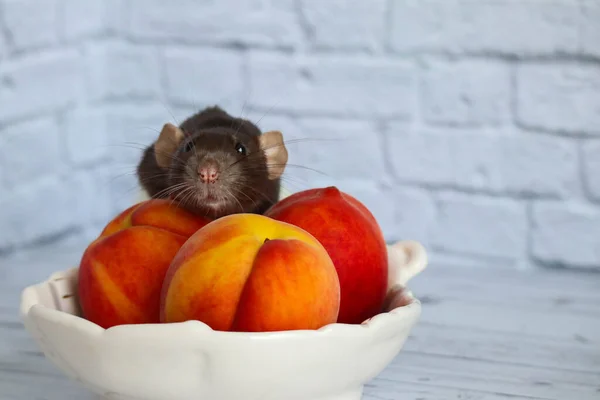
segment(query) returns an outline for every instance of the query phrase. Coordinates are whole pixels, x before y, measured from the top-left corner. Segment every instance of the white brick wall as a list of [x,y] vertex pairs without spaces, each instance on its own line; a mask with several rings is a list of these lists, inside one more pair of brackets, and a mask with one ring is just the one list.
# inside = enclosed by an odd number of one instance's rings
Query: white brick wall
[[215,103],[255,121],[264,129],[281,129],[289,141],[290,163],[284,182],[292,190],[334,184],[356,196],[372,209],[389,240],[416,239],[426,244],[434,262],[509,268],[557,266],[600,270],[600,2],[596,0],[376,0],[365,2],[342,0],[228,0],[217,2],[138,0],[0,0],[0,255],[29,249],[42,242],[87,241],[111,216],[131,203],[136,193],[135,167],[142,148],[153,140],[164,121],[179,122],[196,109]]

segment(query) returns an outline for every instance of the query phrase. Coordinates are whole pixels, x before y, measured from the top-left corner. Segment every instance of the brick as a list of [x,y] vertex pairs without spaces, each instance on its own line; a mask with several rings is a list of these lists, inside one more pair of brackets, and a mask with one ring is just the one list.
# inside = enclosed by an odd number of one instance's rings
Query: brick
[[111,181],[112,177],[106,166],[102,166],[91,169],[79,170],[72,173],[69,179],[69,184],[78,189],[73,194],[76,206],[70,211],[77,216],[77,221],[84,225],[95,224],[102,224],[106,225],[115,214],[113,207],[111,193]]
[[[261,131],[278,130],[282,131],[285,141],[292,139],[294,140],[307,138],[307,133],[300,130],[297,124],[298,117],[287,115],[274,113],[270,111],[258,111],[250,108],[247,112],[244,112],[243,117],[257,125]],[[304,146],[301,144],[294,144],[294,146]]]
[[108,132],[105,114],[103,109],[97,108],[92,109],[84,108],[76,108],[68,112],[65,116],[63,123],[63,133],[69,161],[73,164],[78,165],[93,163],[106,158],[109,153],[108,138]]
[[517,121],[527,127],[559,132],[582,133],[600,135],[600,90],[600,66],[568,64],[549,64],[532,63],[519,65],[517,79]]
[[261,46],[288,47],[296,45],[300,39],[300,33],[292,1],[228,0],[217,2],[200,3],[192,0],[178,1],[177,8],[161,0],[131,0],[131,23],[130,34],[137,38],[155,41],[170,41],[194,43],[230,43]]
[[581,16],[582,18],[580,23],[581,47],[583,53],[595,56],[600,57],[600,24],[597,22],[600,21],[600,3],[596,0],[582,0],[582,12]]
[[382,47],[385,32],[386,0],[374,0],[367,2],[350,2],[343,0],[337,0],[324,2],[317,0],[302,0],[301,5],[302,16],[308,32],[311,45],[318,49],[334,49],[365,50],[376,51]]
[[172,116],[166,107],[155,103],[133,104],[121,104],[115,103],[109,107],[105,109],[107,132],[109,132],[108,143],[112,158],[115,163],[119,168],[118,174],[135,174],[135,169],[144,149],[156,140],[165,122],[173,122]]
[[76,216],[72,211],[76,205],[69,186],[59,176],[45,177],[35,182],[27,182],[3,195],[0,201],[0,244],[0,248],[7,248],[32,243],[63,232],[76,225]]
[[130,98],[157,98],[161,95],[159,57],[151,47],[130,45],[120,42],[109,42],[90,47],[87,62],[90,79],[89,83],[90,97],[94,100],[100,100]]
[[436,221],[436,206],[430,193],[424,190],[404,187],[396,185],[388,195],[395,205],[395,209],[394,218],[388,224],[394,224],[398,235],[389,237],[394,240],[414,240],[418,241],[425,246],[429,246],[431,239],[431,231]]
[[531,251],[535,258],[545,263],[600,270],[600,215],[599,209],[578,204],[564,203],[544,203],[535,204],[533,208],[531,233],[532,239]]
[[0,134],[4,140],[0,148],[0,156],[7,171],[4,175],[4,180],[9,188],[14,188],[21,184],[34,181],[43,176],[51,176],[61,171],[63,164],[60,142],[60,132],[56,120],[52,118],[44,118],[7,126]]
[[[294,187],[303,187],[310,186],[311,182],[325,180],[352,180],[385,182],[386,168],[383,157],[383,145],[381,136],[378,132],[375,124],[367,121],[321,117],[285,117],[262,112],[253,112],[244,116],[254,122],[261,121],[257,124],[262,131],[278,130],[282,132],[288,153],[288,164],[284,173],[284,185],[288,183]],[[361,154],[360,162],[357,162],[357,154]]]
[[493,1],[477,2],[470,0],[400,0],[392,2],[391,20],[390,47],[397,52],[408,53],[419,51],[434,51],[456,53],[470,53],[522,55],[555,54],[560,53],[576,53],[578,48],[579,4],[574,1]]
[[[62,253],[66,255],[71,255],[71,260],[59,260],[63,262],[70,262],[72,266],[77,264],[80,260],[80,258],[91,242],[98,238],[106,224],[104,223],[96,224],[81,224],[71,230],[66,234],[61,235],[54,240],[35,247],[35,249],[25,249],[23,253],[28,254],[34,251],[48,252],[43,247],[51,247],[54,253]],[[53,271],[49,268],[49,274]],[[36,273],[40,272],[38,269]],[[53,266],[52,263],[49,267]]]
[[593,199],[600,200],[600,181],[598,178],[600,175],[600,142],[596,140],[591,140],[582,143],[582,163],[584,183],[588,193]]
[[448,124],[474,126],[483,125],[497,125],[510,119],[511,83],[511,78],[508,65],[492,61],[483,60],[478,61],[435,62],[428,65],[423,72],[421,88],[422,92],[421,100],[423,117],[427,122],[437,124]]
[[432,246],[435,250],[465,255],[497,257],[507,259],[517,259],[525,254],[527,235],[527,220],[525,208],[525,204],[514,200],[497,198],[486,198],[481,196],[444,193],[437,198],[438,211],[436,223],[433,227],[431,238]]
[[117,215],[119,212],[124,210],[138,201],[138,198],[141,188],[134,172],[123,171],[123,168],[117,168],[110,171],[109,176],[109,194],[113,215]]
[[83,71],[81,60],[75,51],[60,51],[49,53],[41,53],[12,60],[0,65],[0,82],[4,82],[5,90],[0,89],[0,121],[27,117],[64,108],[74,103],[80,99],[83,86]]
[[103,223],[91,224],[85,226],[80,230],[76,236],[72,238],[71,246],[80,249],[74,253],[76,254],[82,254],[92,241],[96,239],[101,233],[104,229],[107,223]]
[[109,9],[107,4],[114,3],[114,0],[108,2],[105,0],[88,0],[84,2],[77,0],[62,0],[60,4],[60,14],[63,22],[61,28],[63,37],[68,40],[74,40],[79,38],[99,35],[106,32],[108,27],[109,13]]
[[416,102],[416,70],[412,62],[343,56],[315,57],[301,57],[293,61],[286,56],[262,53],[251,53],[249,65],[250,89],[252,94],[251,105],[264,110],[283,111],[302,113],[373,117],[411,118],[415,112]]
[[109,135],[109,147],[112,158],[107,173],[111,211],[114,215],[138,201],[138,194],[141,190],[137,178],[136,170],[144,149],[155,141],[164,123],[169,122],[174,122],[169,109],[161,104],[150,103],[136,104],[121,104],[115,103],[105,109],[107,128]]
[[244,97],[243,90],[244,86],[243,75],[243,56],[238,52],[216,49],[210,49],[194,50],[178,48],[173,48],[165,51],[162,63],[165,67],[166,85],[166,95],[168,100],[173,103],[191,105],[199,109],[209,105],[218,104],[229,109],[233,103],[238,105],[234,99],[240,99]]
[[59,20],[58,13],[58,4],[57,0],[4,0],[3,10],[5,26],[11,39],[12,46],[17,50],[25,50],[57,44],[59,40],[58,33]]
[[480,131],[460,130],[448,132],[435,129],[423,129],[416,132],[409,132],[404,125],[392,124],[388,130],[387,156],[390,160],[395,176],[404,182],[443,186],[468,190],[486,191],[497,194],[529,195],[557,197],[568,197],[579,185],[578,161],[576,143],[565,138],[549,137],[521,132],[498,132],[486,134]]
[[131,8],[129,0],[103,0],[106,6],[108,17],[106,23],[109,34],[115,35],[119,37],[129,37],[131,22]]
[[[5,177],[9,169],[9,167],[6,160],[1,157],[0,158],[0,187],[5,188],[3,187],[8,187],[8,183]],[[0,132],[0,156],[2,152],[2,149],[6,146],[5,143],[7,139],[3,135],[1,131]]]
[[326,118],[301,118],[295,121],[297,125],[295,134],[288,131],[284,133],[286,142],[291,141],[286,146],[289,152],[294,152],[294,160],[290,159],[285,171],[296,179],[310,180],[314,178],[329,177],[336,179],[349,179],[378,180],[386,174],[383,156],[383,144],[375,124],[363,121]]
[[[6,41],[4,37],[4,35],[0,35],[0,60],[2,60],[4,59],[7,52],[7,48]],[[0,19],[0,30],[2,25],[2,23]]]
[[499,270],[506,270],[508,266],[514,269],[520,268],[524,269],[528,266],[523,267],[523,260],[518,260],[508,261],[505,259],[492,258],[479,256],[459,255],[440,252],[428,251],[428,264],[435,267],[436,270],[445,269],[452,269],[461,268],[464,270],[472,270],[472,268],[480,268],[484,267],[488,270],[492,269]]

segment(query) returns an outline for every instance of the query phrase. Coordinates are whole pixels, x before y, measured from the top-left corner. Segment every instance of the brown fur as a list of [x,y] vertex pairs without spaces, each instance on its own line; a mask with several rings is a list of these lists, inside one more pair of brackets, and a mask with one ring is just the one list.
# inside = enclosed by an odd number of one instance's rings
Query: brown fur
[[[248,120],[233,117],[218,107],[209,107],[189,117],[179,126],[180,130],[169,124],[165,124],[161,138],[145,149],[137,170],[139,182],[151,198],[173,198],[183,206],[199,214],[215,218],[225,215],[238,212],[262,213],[279,199],[280,176],[287,161],[287,152],[281,141],[281,134],[277,132],[261,133],[260,129]],[[196,175],[198,167],[208,160],[217,163],[220,167],[220,178],[216,185],[202,184]],[[157,161],[156,152],[162,149],[176,149],[170,154],[165,154],[162,160],[168,164],[163,167]],[[239,151],[240,145],[247,151],[245,155]]]

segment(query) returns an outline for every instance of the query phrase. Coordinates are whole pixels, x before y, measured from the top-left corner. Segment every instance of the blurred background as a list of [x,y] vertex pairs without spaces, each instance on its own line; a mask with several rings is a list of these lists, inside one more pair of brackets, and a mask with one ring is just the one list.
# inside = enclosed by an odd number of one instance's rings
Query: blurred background
[[[248,118],[263,130],[280,129],[287,140],[303,138],[288,145],[290,158],[283,184],[291,191],[334,184],[363,201],[374,212],[388,240],[413,239],[424,243],[436,268],[451,265],[509,269],[562,268],[600,270],[600,2],[580,0],[474,1],[388,0],[350,1],[284,0],[159,1],[155,0],[0,0],[0,259],[2,280],[19,265],[10,261],[42,247],[85,246],[114,215],[135,201],[138,189],[134,171],[142,150],[155,139],[164,122],[177,122],[205,106],[217,104],[233,115]],[[47,272],[69,267],[52,265]]]

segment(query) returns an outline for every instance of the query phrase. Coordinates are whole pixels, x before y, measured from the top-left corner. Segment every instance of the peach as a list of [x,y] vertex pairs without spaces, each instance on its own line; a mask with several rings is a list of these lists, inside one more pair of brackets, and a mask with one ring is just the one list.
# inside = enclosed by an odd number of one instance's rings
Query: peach
[[372,213],[357,199],[333,186],[329,187],[312,189],[296,193],[278,202],[265,212],[265,216],[300,227],[318,239],[328,252],[336,268],[340,280],[341,298],[339,316],[337,322],[359,324],[381,312],[386,297],[388,276],[387,248],[381,229]]
[[84,251],[79,268],[78,294],[83,316],[87,319],[105,328],[122,324],[159,323],[160,294],[164,277],[174,256],[189,236],[211,221],[195,215],[167,200],[148,200],[130,207],[122,212],[109,222],[100,235]]
[[149,226],[134,226],[97,240],[90,244],[83,254],[79,269],[78,286],[79,301],[85,318],[105,328],[122,324],[159,323],[160,292],[165,274],[173,258],[187,238],[181,235],[171,233],[163,229]]
[[100,235],[102,237],[109,235],[119,230],[133,226],[146,225],[153,226],[167,230],[188,237],[212,220],[195,214],[167,199],[150,199],[134,205],[123,211],[112,220],[104,229]]
[[215,330],[228,331],[271,331],[316,329],[336,321],[339,309],[340,293],[339,282],[333,262],[322,245],[311,235],[298,227],[255,214],[233,214],[213,221],[191,236],[176,255],[166,275],[163,287],[161,305],[161,322],[180,322],[190,320],[200,320]]

